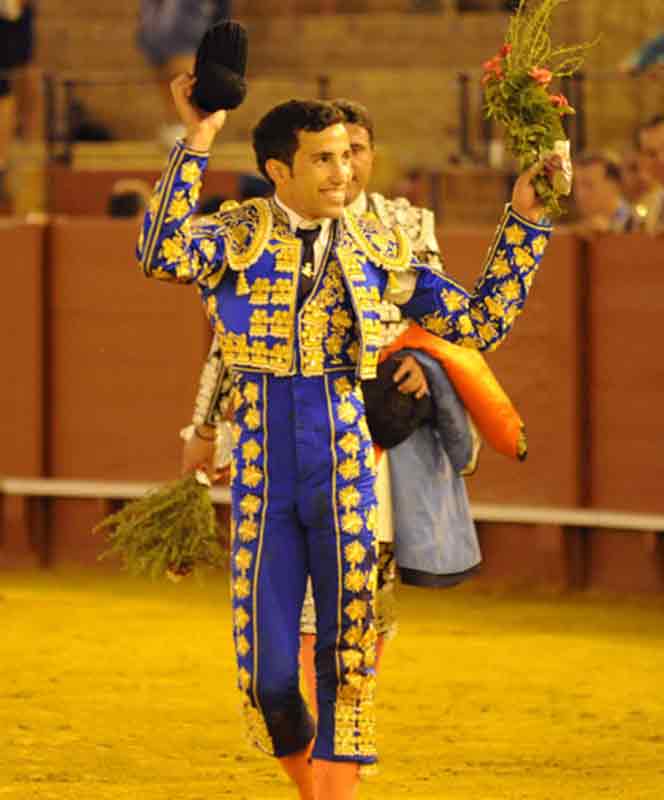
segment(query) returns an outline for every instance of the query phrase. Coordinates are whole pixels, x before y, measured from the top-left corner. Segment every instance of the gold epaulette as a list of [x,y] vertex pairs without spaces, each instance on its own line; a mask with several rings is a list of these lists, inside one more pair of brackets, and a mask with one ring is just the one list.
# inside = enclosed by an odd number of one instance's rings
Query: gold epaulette
[[347,211],[345,217],[349,231],[354,239],[372,262],[389,271],[404,271],[408,269],[412,258],[411,245],[408,237],[398,225],[392,228],[386,228],[376,215],[371,212],[358,216]]
[[239,204],[235,201],[228,201],[220,206],[217,231],[226,241],[225,253],[230,268],[236,271],[243,271],[255,263],[267,247],[272,231],[272,215],[268,201],[262,198],[253,198]]
[[240,203],[235,200],[230,199],[221,203],[219,208],[216,213],[221,215],[226,213],[230,211],[233,211],[240,207]]

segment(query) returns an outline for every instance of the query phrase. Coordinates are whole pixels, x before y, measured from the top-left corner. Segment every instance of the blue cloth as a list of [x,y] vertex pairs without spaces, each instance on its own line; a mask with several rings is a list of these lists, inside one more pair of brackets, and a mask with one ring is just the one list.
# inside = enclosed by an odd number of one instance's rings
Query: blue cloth
[[435,419],[431,431],[439,439],[441,447],[446,453],[454,470],[460,474],[470,467],[474,454],[474,439],[470,426],[466,410],[446,372],[436,359],[421,350],[411,349],[400,350],[398,355],[411,355],[418,361],[426,376],[434,406]]
[[457,583],[474,572],[481,562],[481,553],[470,509],[464,481],[459,473],[472,459],[473,439],[465,409],[444,370],[435,359],[419,351],[407,351],[417,358],[425,371],[437,413],[435,426],[422,425],[405,441],[389,451],[389,459],[395,535],[395,552],[403,583],[427,586],[445,586]]

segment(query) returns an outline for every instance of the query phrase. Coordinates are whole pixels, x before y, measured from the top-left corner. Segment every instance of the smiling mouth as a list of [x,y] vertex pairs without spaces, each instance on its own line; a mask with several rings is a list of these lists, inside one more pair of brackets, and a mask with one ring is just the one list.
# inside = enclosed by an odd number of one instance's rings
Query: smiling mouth
[[321,193],[328,197],[328,199],[344,203],[343,202],[345,198],[345,189],[328,189],[326,190],[321,190]]

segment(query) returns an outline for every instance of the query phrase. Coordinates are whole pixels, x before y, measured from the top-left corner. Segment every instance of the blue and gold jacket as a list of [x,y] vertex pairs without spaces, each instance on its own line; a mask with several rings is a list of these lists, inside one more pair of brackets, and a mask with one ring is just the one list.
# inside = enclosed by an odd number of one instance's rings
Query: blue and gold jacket
[[224,363],[232,369],[267,372],[284,376],[298,373],[312,376],[343,369],[354,369],[360,379],[374,378],[382,342],[378,304],[384,300],[400,306],[405,316],[416,320],[426,329],[454,343],[483,350],[493,350],[503,340],[523,307],[552,229],[530,223],[508,207],[499,226],[483,272],[472,293],[413,258],[408,238],[399,228],[387,229],[371,214],[357,217],[347,211],[336,223],[328,256],[305,303],[298,309],[298,290],[301,243],[290,230],[286,216],[272,200],[254,199],[209,217],[193,220],[208,157],[179,143],[172,152],[165,172],[154,190],[138,243],[138,256],[145,274],[159,279],[196,284],[221,344]]

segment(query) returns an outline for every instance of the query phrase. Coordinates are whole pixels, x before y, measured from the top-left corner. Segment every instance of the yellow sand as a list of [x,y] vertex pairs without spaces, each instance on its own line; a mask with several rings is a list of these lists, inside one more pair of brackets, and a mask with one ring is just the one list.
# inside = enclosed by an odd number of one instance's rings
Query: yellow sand
[[[647,600],[484,594],[470,588],[439,592],[400,590],[401,632],[388,649],[380,682],[379,709],[380,775],[362,785],[361,800],[440,798],[447,800],[618,800],[663,800],[664,788],[664,599]],[[216,800],[278,800],[295,796],[271,760],[252,751],[242,739],[230,636],[227,590],[223,577],[209,577],[203,585],[190,581],[176,586],[97,574],[0,574],[0,800]]]

